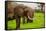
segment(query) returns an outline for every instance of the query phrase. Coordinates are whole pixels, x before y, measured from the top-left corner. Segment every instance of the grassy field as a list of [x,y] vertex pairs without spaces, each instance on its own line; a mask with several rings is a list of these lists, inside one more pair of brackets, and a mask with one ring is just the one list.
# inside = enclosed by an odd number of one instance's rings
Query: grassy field
[[[39,28],[44,27],[44,14],[42,13],[34,13],[34,18],[32,23],[27,23],[23,24],[21,21],[20,25],[20,29],[31,28]],[[12,29],[16,28],[16,21],[14,20],[10,21],[8,21],[8,29]]]

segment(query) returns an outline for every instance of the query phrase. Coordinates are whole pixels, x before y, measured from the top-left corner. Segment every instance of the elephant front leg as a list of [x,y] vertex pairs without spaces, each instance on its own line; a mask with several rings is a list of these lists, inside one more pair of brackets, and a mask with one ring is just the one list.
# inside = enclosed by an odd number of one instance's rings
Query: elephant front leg
[[20,17],[18,17],[20,16],[16,17],[16,30],[19,30],[20,28]]
[[23,17],[23,24],[25,24],[25,17]]

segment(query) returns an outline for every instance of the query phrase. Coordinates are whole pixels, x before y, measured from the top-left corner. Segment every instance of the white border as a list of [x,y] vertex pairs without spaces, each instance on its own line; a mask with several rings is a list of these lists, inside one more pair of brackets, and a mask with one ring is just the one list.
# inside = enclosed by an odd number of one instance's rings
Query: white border
[[[5,31],[4,29],[5,29],[5,0],[0,0],[0,31]],[[46,28],[45,29],[29,29],[29,30],[24,30],[24,31],[45,31]],[[30,0],[30,1],[33,1],[33,2],[45,2],[45,0]],[[22,30],[18,30],[18,31],[22,31]],[[22,0],[19,0],[19,1],[22,1]],[[26,1],[29,1],[29,0],[26,0]],[[46,17],[46,14],[45,14],[45,17]],[[23,0],[24,2],[25,0]],[[45,11],[46,12],[46,10]],[[17,0],[18,1],[18,0]],[[45,5],[46,6],[46,5]],[[45,20],[46,20],[46,19]],[[46,21],[45,21],[46,22]]]

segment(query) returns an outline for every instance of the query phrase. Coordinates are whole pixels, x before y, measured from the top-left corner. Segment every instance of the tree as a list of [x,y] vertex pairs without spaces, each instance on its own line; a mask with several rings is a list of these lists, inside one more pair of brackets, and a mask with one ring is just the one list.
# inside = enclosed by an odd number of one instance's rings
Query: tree
[[45,11],[45,4],[44,3],[40,3],[42,13],[43,12]]

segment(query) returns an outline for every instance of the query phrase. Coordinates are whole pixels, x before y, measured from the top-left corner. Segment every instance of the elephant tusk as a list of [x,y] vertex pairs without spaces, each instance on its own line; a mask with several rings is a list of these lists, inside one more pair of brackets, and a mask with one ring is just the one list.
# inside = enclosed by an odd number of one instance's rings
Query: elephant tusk
[[29,16],[27,17],[31,20],[32,20],[34,19],[29,17]]

